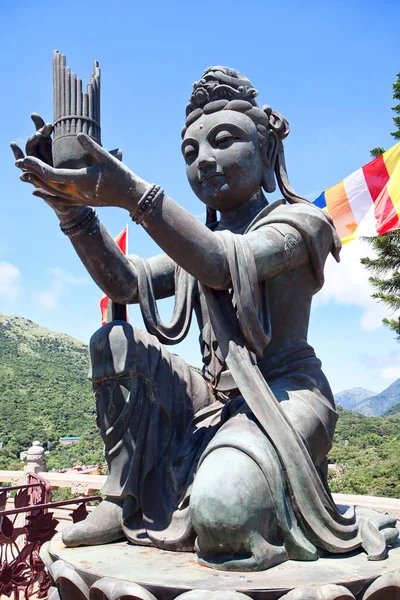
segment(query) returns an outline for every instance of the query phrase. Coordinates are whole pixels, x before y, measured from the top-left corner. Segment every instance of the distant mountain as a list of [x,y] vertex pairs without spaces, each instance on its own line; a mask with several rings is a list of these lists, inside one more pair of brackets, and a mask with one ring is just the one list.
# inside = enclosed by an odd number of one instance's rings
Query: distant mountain
[[351,389],[340,392],[335,395],[335,402],[344,408],[351,410],[357,410],[355,407],[366,399],[375,396],[377,393],[360,387],[356,387]]
[[384,414],[395,405],[400,402],[400,378],[379,394],[372,396],[374,397],[367,398],[363,401],[357,404],[354,410],[366,416],[380,416]]
[[389,410],[385,412],[383,416],[386,417],[395,416],[399,418],[400,418],[400,402],[390,408]]

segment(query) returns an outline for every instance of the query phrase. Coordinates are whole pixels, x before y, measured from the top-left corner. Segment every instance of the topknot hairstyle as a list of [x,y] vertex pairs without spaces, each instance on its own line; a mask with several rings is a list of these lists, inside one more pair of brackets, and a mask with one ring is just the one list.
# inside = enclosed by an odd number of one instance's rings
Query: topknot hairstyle
[[281,140],[285,139],[290,131],[289,122],[269,106],[265,105],[260,109],[255,99],[258,93],[249,80],[239,72],[227,67],[216,66],[207,68],[201,79],[193,84],[193,90],[186,109],[186,122],[182,132],[183,138],[187,128],[203,114],[208,114],[222,110],[233,110],[244,113],[250,117],[257,124],[273,130]]
[[[264,105],[260,108],[255,99],[258,93],[248,78],[236,70],[221,66],[214,66],[206,69],[201,79],[193,84],[193,90],[186,108],[186,118],[185,125],[182,129],[182,138],[184,138],[187,128],[204,114],[210,114],[222,110],[233,110],[246,114],[256,125],[260,141],[266,138],[269,131],[275,135],[278,149],[274,167],[277,183],[286,201],[290,203],[308,203],[308,201],[295,193],[291,186],[288,178],[282,141],[289,135],[290,127],[286,119],[268,105]],[[207,210],[207,223],[216,216],[211,208]]]

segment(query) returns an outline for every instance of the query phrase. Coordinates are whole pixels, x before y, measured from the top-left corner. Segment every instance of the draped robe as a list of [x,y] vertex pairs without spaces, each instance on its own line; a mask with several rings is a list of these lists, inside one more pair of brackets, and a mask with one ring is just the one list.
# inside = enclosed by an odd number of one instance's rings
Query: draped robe
[[[299,231],[308,249],[311,293],[318,291],[323,284],[323,265],[330,252],[338,259],[340,241],[328,217],[311,205],[285,205],[280,200],[263,209],[242,236],[226,231],[214,232],[223,240],[231,279],[231,290],[216,290],[199,283],[177,265],[175,269],[175,308],[171,323],[165,326],[158,315],[149,264],[138,257],[131,257],[138,275],[139,302],[148,334],[118,322],[107,325],[98,339],[94,336],[91,346],[92,378],[96,389],[97,381],[128,378],[131,382],[128,397],[110,413],[109,403],[99,405],[99,423],[105,443],[109,474],[103,493],[124,501],[124,532],[133,543],[178,550],[192,550],[195,536],[190,520],[190,489],[197,470],[208,454],[217,448],[233,447],[249,455],[259,466],[272,493],[280,536],[290,558],[315,559],[320,548],[335,553],[347,552],[363,546],[372,560],[385,557],[386,539],[372,519],[352,509],[344,515],[338,512],[319,470],[330,446],[337,417],[330,389],[313,350],[304,339],[271,356],[267,351],[272,338],[280,335],[271,319],[269,308],[271,281],[258,281],[254,258],[245,234],[284,223]],[[200,299],[207,306],[208,318],[203,321],[200,339],[204,362],[203,377],[189,368],[182,359],[168,352],[164,345],[180,342],[189,330],[194,303]],[[127,348],[127,359],[119,372],[104,372],[107,350],[102,340],[118,326]]]

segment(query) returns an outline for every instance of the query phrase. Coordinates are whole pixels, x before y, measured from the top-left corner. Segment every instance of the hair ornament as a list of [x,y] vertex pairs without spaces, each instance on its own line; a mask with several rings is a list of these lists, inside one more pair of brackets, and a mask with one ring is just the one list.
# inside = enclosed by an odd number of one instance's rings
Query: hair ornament
[[[233,110],[247,115],[256,126],[261,146],[264,147],[269,136],[274,136],[276,140],[274,155],[271,166],[275,175],[265,177],[263,184],[265,191],[273,192],[277,183],[286,201],[290,203],[307,203],[309,202],[297,194],[290,185],[284,155],[283,140],[290,134],[290,127],[288,121],[268,105],[264,105],[260,108],[255,99],[258,93],[248,78],[237,71],[224,66],[213,66],[206,69],[201,79],[193,84],[193,90],[186,108],[186,122],[182,130],[182,138],[184,138],[187,128],[204,114],[210,114],[222,110]],[[207,213],[207,223],[215,222],[216,217],[215,211],[208,206]]]

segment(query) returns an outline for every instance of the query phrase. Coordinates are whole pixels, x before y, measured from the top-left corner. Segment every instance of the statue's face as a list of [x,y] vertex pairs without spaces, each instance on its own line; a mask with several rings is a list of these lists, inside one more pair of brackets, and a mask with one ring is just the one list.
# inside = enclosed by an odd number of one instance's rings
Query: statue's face
[[187,129],[182,146],[182,150],[186,163],[187,176],[192,189],[199,199],[209,206],[223,213],[235,210],[241,205],[249,201],[261,186],[263,170],[260,145],[256,127],[253,121],[245,114],[234,111],[223,110],[208,115],[204,114]]

